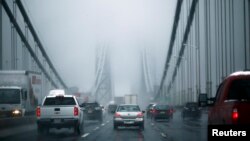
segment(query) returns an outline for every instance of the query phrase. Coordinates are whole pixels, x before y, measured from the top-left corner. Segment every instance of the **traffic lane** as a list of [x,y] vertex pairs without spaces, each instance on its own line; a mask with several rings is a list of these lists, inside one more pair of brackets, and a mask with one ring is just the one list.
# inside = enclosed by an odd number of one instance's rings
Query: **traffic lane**
[[146,129],[142,130],[137,127],[120,127],[116,130],[113,129],[113,122],[111,117],[102,128],[99,128],[94,131],[86,132],[83,137],[84,141],[127,141],[154,141],[152,140],[162,141],[166,140],[164,136],[157,130],[150,125],[150,122],[146,121],[145,122],[145,128]]
[[35,124],[33,130],[27,130],[27,132],[25,127],[23,127],[22,132],[20,130],[18,134],[14,134],[0,138],[1,141],[36,141],[56,141],[60,139],[60,140],[65,141],[76,141],[79,137],[80,139],[80,135],[76,135],[73,131],[73,129],[65,129],[67,128],[61,129],[50,129],[49,134],[39,134],[38,135],[36,126]]
[[55,141],[59,139],[63,141],[72,141],[81,140],[81,139],[84,134],[84,132],[87,132],[94,130],[98,127],[100,127],[104,124],[94,120],[93,121],[89,120],[86,120],[84,126],[84,131],[81,135],[76,135],[73,130],[74,129],[69,129],[65,128],[61,129],[53,129],[55,128],[50,129],[49,134],[45,134],[39,135],[37,132],[37,126],[36,124],[32,124],[21,126],[17,128],[11,128],[4,130],[4,134],[2,131],[0,134],[1,134],[0,139],[2,141],[21,141],[25,140],[34,141],[42,141],[46,140],[51,141]]
[[102,124],[97,121],[85,121],[84,129],[84,133],[80,135],[75,135],[72,129],[63,129],[59,130],[51,129],[50,134],[48,135],[38,136],[36,128],[32,130],[26,132],[24,127],[24,132],[1,139],[3,141],[17,141],[21,140],[40,141],[44,140],[49,141],[54,141],[58,140],[67,141],[91,141],[95,140],[99,141],[111,141],[109,140],[116,141],[135,141],[133,140],[140,141],[160,141],[169,140],[174,141],[191,140],[195,141],[198,140],[202,140],[202,141],[206,140],[206,135],[203,130],[207,126],[203,122],[204,118],[199,122],[190,120],[183,121],[180,117],[180,113],[176,112],[172,121],[159,121],[155,122],[150,120],[151,119],[146,119],[145,124],[145,130],[141,130],[136,127],[132,127],[128,128],[121,127],[117,130],[113,130],[113,125],[112,116],[108,116]]
[[128,141],[126,140],[132,141],[136,140],[137,141],[144,141],[148,140],[149,141],[154,140],[161,141],[166,140],[166,139],[159,130],[158,130],[151,125],[149,121],[145,121],[145,130],[141,130],[137,127],[129,127],[127,128],[121,127],[117,130],[114,130],[113,127],[112,116],[107,117],[109,118],[105,118],[104,122],[100,124],[98,121],[85,121],[85,126],[84,124],[85,129],[83,134],[79,135],[74,134],[73,129],[51,129],[49,134],[47,135],[38,135],[37,132],[36,125],[33,130],[25,131],[25,127],[24,126],[23,131],[18,134],[14,134],[10,136],[1,139],[1,141],[21,141],[25,140],[32,141],[55,141],[59,140],[66,141],[111,141],[109,140],[116,141]]
[[166,140],[177,141],[186,141],[190,140],[195,141],[206,141],[207,139],[207,114],[205,113],[203,113],[201,119],[198,119],[188,118],[184,120],[182,120],[180,111],[176,111],[172,120],[165,120],[151,121],[151,125],[157,130],[162,133],[162,135],[166,137],[168,139]]

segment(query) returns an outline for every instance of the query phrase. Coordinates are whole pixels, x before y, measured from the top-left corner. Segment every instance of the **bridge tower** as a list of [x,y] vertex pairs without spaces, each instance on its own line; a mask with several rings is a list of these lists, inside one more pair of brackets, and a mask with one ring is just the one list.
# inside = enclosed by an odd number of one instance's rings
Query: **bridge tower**
[[94,90],[92,91],[92,95],[96,101],[97,101],[101,104],[105,105],[107,103],[111,100],[113,95],[112,82],[111,74],[110,61],[109,50],[109,46],[107,45],[103,45],[105,46],[98,46],[96,49],[96,56],[95,77],[95,81]]

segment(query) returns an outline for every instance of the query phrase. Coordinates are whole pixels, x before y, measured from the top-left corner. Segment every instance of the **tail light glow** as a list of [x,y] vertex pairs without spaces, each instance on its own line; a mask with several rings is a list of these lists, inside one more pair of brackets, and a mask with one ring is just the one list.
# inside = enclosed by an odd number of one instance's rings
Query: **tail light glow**
[[41,116],[41,111],[40,107],[37,107],[36,112],[36,116],[39,117]]
[[232,114],[232,118],[234,121],[238,119],[239,117],[238,110],[235,108],[234,107]]
[[116,112],[114,115],[115,118],[120,118],[122,116],[120,114]]
[[74,107],[74,116],[78,116],[79,115],[79,111],[78,107]]
[[143,113],[141,112],[137,114],[137,117],[142,118],[143,117]]

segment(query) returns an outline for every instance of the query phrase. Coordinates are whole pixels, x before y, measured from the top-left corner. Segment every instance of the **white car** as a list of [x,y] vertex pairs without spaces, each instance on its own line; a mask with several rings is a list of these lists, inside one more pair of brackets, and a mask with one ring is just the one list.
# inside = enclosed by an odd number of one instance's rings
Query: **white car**
[[126,126],[124,127],[133,126],[139,126],[140,129],[144,130],[144,115],[145,111],[141,111],[139,105],[133,104],[123,104],[118,106],[115,113],[113,117],[113,121],[114,129],[118,129],[119,126]]

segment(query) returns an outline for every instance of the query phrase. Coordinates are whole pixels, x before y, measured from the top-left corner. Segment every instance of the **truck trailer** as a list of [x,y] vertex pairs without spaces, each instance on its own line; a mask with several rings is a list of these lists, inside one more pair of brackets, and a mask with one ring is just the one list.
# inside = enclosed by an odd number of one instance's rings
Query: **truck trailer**
[[125,96],[124,94],[124,98],[125,104],[138,104],[138,101],[137,94],[126,94]]
[[26,115],[35,115],[35,111],[37,106],[41,103],[42,98],[42,86],[41,73],[37,72],[30,71],[24,70],[1,70],[0,73],[0,117],[22,117]]

